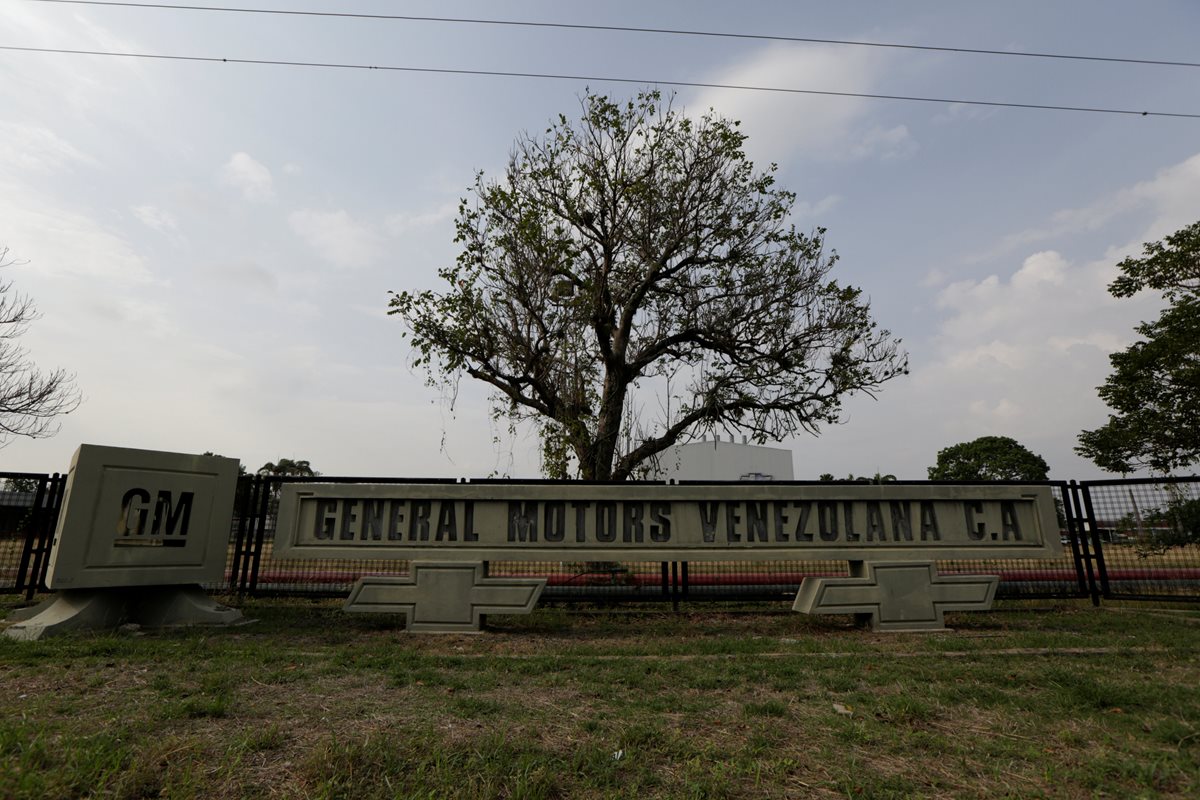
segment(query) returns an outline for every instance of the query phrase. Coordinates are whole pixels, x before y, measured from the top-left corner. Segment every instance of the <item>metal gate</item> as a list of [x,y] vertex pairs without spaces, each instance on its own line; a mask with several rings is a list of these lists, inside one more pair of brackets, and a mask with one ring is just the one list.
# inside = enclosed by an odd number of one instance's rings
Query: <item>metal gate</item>
[[1200,476],[1184,477],[1088,481],[1078,485],[1088,535],[1094,549],[1095,589],[1103,598],[1176,602],[1200,602]]

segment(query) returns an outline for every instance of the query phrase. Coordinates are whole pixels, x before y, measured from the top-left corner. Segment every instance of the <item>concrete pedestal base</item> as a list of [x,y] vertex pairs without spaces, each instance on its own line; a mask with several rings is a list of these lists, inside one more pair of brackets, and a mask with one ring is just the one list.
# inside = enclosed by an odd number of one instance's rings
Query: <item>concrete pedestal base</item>
[[92,630],[113,629],[125,623],[134,623],[150,628],[202,625],[230,625],[243,620],[239,610],[221,605],[208,597],[199,585],[172,586],[67,590],[34,607],[19,610],[10,614],[7,621],[13,623],[3,632],[10,638],[21,640],[34,640],[75,630]]

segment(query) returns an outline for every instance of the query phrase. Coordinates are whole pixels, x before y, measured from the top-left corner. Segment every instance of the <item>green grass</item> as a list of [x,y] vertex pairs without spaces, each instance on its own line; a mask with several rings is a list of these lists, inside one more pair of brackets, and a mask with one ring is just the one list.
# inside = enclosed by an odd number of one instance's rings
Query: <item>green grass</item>
[[1010,607],[986,614],[951,615],[949,633],[882,635],[856,629],[844,618],[806,618],[769,606],[733,613],[713,607],[609,613],[551,608],[529,616],[496,617],[483,635],[413,636],[400,631],[401,618],[345,615],[334,602],[260,600],[243,604],[254,624],[233,629],[153,632],[142,635],[80,635],[38,642],[0,641],[0,797],[430,798],[695,797],[1195,797],[1200,793],[1200,631],[1195,616],[1092,609],[1085,605]]

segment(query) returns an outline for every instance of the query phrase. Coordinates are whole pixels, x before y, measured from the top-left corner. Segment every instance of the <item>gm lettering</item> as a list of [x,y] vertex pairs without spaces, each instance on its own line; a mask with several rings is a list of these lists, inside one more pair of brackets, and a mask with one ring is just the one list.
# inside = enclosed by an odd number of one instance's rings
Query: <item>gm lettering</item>
[[122,497],[120,513],[117,520],[115,546],[168,546],[181,547],[185,545],[193,506],[194,493],[189,491],[180,492],[177,497],[169,490],[158,490],[154,494],[146,488],[130,488]]

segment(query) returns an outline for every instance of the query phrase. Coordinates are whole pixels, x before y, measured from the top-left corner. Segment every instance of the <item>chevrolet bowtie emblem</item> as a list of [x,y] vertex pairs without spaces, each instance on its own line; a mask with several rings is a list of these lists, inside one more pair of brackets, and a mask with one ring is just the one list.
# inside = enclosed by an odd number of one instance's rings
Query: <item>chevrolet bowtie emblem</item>
[[407,630],[414,632],[479,632],[485,614],[526,614],[532,611],[546,583],[546,578],[487,577],[483,564],[413,562],[409,577],[367,576],[359,579],[344,606],[347,612],[405,613]]
[[929,562],[903,563],[851,562],[851,576],[846,578],[804,578],[792,609],[805,614],[856,614],[862,618],[869,617],[873,629],[879,631],[938,630],[944,628],[944,611],[989,610],[994,599],[999,577],[984,575],[939,575],[934,564]]

